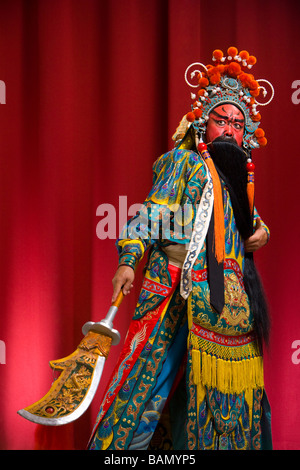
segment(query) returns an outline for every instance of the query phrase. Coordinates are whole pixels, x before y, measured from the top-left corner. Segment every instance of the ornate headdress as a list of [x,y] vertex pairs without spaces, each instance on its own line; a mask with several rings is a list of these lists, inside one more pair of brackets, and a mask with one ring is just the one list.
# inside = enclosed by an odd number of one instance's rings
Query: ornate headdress
[[[186,69],[185,79],[189,87],[198,88],[197,93],[190,94],[194,101],[191,111],[186,114],[173,137],[177,142],[182,136],[190,125],[204,135],[209,114],[214,108],[222,104],[234,104],[243,112],[245,119],[245,130],[243,140],[243,149],[248,150],[264,146],[268,143],[263,130],[260,126],[261,115],[257,110],[257,106],[265,106],[273,100],[274,90],[272,84],[264,79],[256,79],[249,71],[256,62],[256,58],[244,50],[238,53],[237,47],[229,47],[225,56],[221,50],[214,50],[212,60],[214,65],[205,65],[195,62]],[[258,102],[258,97],[263,100]],[[269,93],[269,99],[266,98]]]

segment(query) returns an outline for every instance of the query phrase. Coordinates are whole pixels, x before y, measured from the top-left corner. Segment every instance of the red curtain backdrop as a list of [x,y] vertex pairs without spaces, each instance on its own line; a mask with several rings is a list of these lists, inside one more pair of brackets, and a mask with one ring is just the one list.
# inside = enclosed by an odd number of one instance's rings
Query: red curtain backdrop
[[[106,363],[101,383],[90,409],[75,423],[60,428],[40,427],[18,416],[16,411],[39,399],[49,390],[53,377],[48,361],[69,355],[82,339],[81,327],[88,320],[98,321],[107,313],[112,293],[111,281],[117,264],[114,236],[99,240],[96,231],[104,204],[114,207],[117,233],[119,229],[119,216],[124,221],[124,208],[143,201],[151,185],[153,160],[172,147],[171,137],[180,119],[191,107],[190,91],[184,81],[184,70],[194,61],[209,63],[214,48],[226,49],[233,44],[257,56],[258,62],[253,71],[256,77],[269,79],[275,87],[275,97],[272,103],[262,110],[262,124],[268,139],[268,146],[253,153],[257,180],[256,206],[271,231],[270,243],[255,256],[269,300],[273,326],[270,349],[265,359],[266,386],[273,413],[274,449],[300,449],[299,402],[297,394],[300,388],[299,247],[299,202],[300,197],[298,144],[300,107],[297,91],[300,85],[299,46],[299,3],[292,0],[254,0],[250,2],[193,0],[0,0],[0,78],[5,84],[6,102],[0,101],[0,219],[0,316],[0,449],[34,449],[37,444],[43,449],[85,449],[104,390],[122,345],[113,347]],[[141,278],[139,273],[134,291],[123,302],[115,322],[123,340],[136,302]]]

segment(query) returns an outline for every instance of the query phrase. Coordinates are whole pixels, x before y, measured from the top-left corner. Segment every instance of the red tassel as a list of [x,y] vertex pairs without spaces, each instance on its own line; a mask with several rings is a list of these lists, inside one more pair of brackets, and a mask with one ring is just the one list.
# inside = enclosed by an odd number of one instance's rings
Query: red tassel
[[198,148],[208,167],[212,178],[214,191],[214,222],[215,220],[214,229],[215,255],[218,262],[219,263],[223,262],[225,258],[225,230],[224,219],[223,198],[223,194],[220,179],[213,162],[207,149],[207,145],[203,143],[199,143]]
[[252,161],[248,162],[246,167],[248,172],[247,191],[248,199],[249,201],[250,213],[253,214],[254,208],[254,174],[255,166]]
[[252,214],[253,214],[254,206],[254,172],[248,172],[247,192],[249,202],[250,212]]

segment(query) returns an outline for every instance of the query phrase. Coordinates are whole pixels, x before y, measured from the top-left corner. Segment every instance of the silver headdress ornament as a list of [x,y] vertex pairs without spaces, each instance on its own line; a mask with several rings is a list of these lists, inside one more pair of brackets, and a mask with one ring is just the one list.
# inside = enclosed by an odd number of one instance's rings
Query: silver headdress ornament
[[[260,106],[266,106],[271,102],[274,96],[274,89],[271,83],[264,79],[255,80],[253,75],[248,71],[256,62],[256,58],[244,50],[239,53],[236,47],[230,47],[227,51],[228,54],[226,58],[221,50],[214,50],[212,60],[215,65],[206,65],[196,62],[191,64],[185,71],[185,80],[188,85],[194,89],[198,88],[197,92],[190,95],[194,101],[191,112],[187,113],[184,119],[187,126],[191,125],[203,135],[206,129],[206,125],[209,118],[209,113],[217,106],[224,104],[233,104],[239,108],[243,113],[245,117],[245,130],[243,140],[243,147],[247,150],[265,146],[267,142],[264,131],[259,127],[261,116],[257,108]],[[178,131],[173,138],[178,140]]]

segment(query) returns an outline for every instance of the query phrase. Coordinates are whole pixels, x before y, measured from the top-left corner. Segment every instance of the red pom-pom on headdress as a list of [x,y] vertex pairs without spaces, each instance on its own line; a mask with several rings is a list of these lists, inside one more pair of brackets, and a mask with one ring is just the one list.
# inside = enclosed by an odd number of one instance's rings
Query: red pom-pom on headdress
[[239,56],[240,56],[242,60],[246,60],[247,61],[249,57],[249,55],[248,51],[244,50],[242,51],[240,51]]
[[202,110],[198,108],[194,109],[193,113],[196,119],[200,118],[202,115]]
[[254,133],[256,137],[257,138],[261,138],[265,136],[265,133],[263,129],[261,128],[257,128]]
[[233,77],[237,77],[241,72],[241,67],[237,62],[233,62],[229,64],[227,71],[229,75]]
[[217,49],[213,51],[213,59],[220,61],[223,57],[223,52],[221,50]]
[[195,116],[193,112],[190,112],[186,114],[186,117],[187,121],[192,122],[196,121],[195,120]]
[[203,77],[201,79],[200,77],[199,84],[201,88],[203,88],[207,87],[209,84],[209,82],[207,78]]
[[235,47],[229,47],[227,51],[229,56],[231,56],[233,59],[238,53],[238,49]]
[[201,88],[197,93],[199,97],[204,96],[206,92],[207,91],[203,88]]
[[251,96],[256,97],[260,96],[259,95],[259,91],[260,92],[259,88],[255,88],[257,89],[250,90],[250,92]]
[[260,147],[263,147],[267,145],[267,139],[264,137],[257,139],[258,143],[259,143]]
[[211,85],[215,85],[220,82],[221,78],[221,75],[219,73],[215,73],[217,74],[213,74],[210,78],[210,81]]
[[255,65],[255,64],[257,61],[256,57],[254,56],[249,56],[248,61],[247,59],[248,65]]
[[253,114],[251,118],[253,122],[260,122],[261,120],[261,115],[262,114],[258,113],[254,115]]

